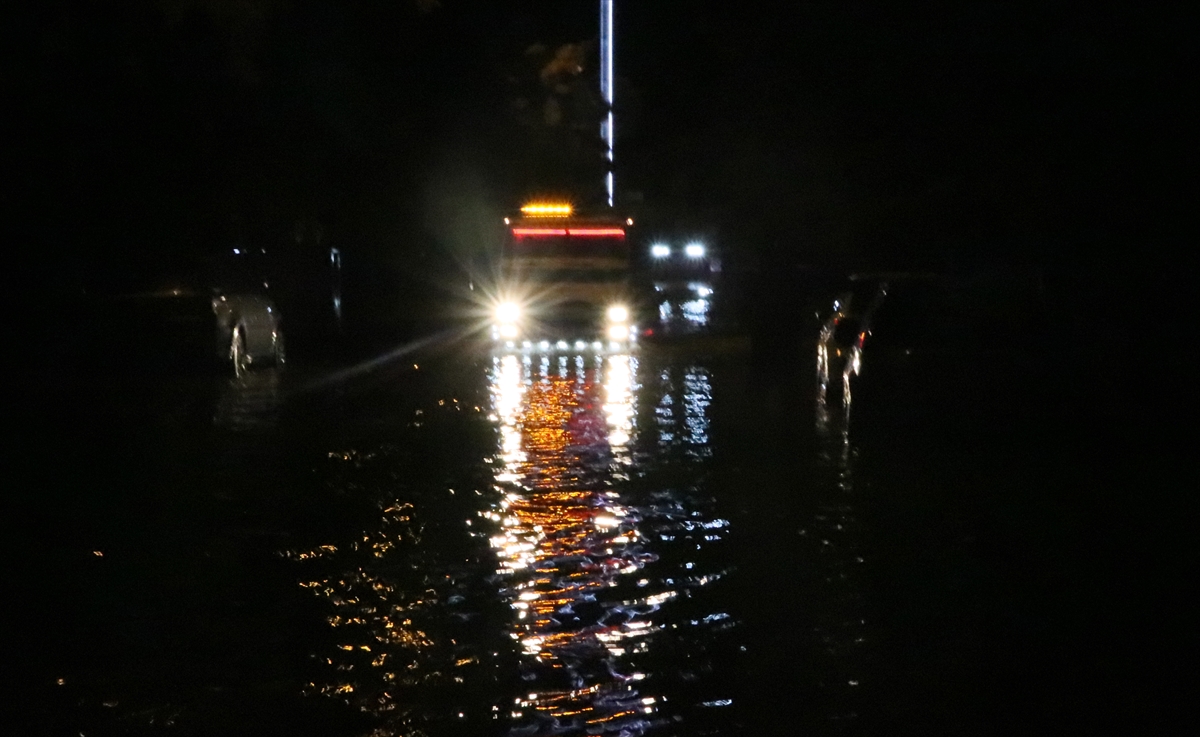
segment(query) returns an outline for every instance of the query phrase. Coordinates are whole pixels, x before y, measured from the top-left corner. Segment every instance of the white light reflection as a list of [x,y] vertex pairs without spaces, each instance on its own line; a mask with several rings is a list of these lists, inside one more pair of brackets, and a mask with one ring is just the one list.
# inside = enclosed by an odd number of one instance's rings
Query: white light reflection
[[[827,655],[820,666],[829,674],[828,683],[841,692],[829,703],[838,705],[839,713],[831,714],[832,719],[851,719],[856,715],[859,696],[855,694],[864,674],[869,676],[866,652],[871,635],[861,607],[863,582],[867,577],[864,566],[871,564],[863,554],[862,534],[854,478],[854,469],[857,453],[851,440],[851,400],[849,388],[849,372],[829,376],[827,351],[822,344],[818,349],[818,381],[816,405],[816,428],[819,439],[820,481],[813,486],[815,514],[803,529],[813,560],[817,562],[816,579],[825,583],[814,589],[812,598],[813,632],[822,644],[821,651]],[[827,385],[831,382],[843,382],[841,401],[832,406],[827,396]]]
[[609,357],[604,385],[606,396],[604,408],[609,428],[609,445],[617,462],[627,466],[631,460],[627,448],[634,431],[633,378],[636,367],[636,359],[628,355],[618,355]]
[[675,424],[674,399],[672,395],[673,387],[670,369],[664,369],[659,377],[659,390],[661,397],[655,411],[655,423],[658,429],[659,439],[659,445],[665,447],[673,443],[675,436],[673,431]]
[[696,326],[704,326],[708,324],[709,318],[709,300],[705,298],[701,298],[684,302],[680,306],[683,317],[688,322]]
[[708,410],[712,394],[711,385],[706,370],[692,366],[685,375],[683,403],[684,407],[684,423],[686,430],[686,441],[694,447],[694,451],[699,455],[707,455],[710,451],[708,440],[709,417]]
[[494,360],[497,365],[495,373],[496,379],[493,384],[493,404],[501,432],[501,457],[505,463],[506,469],[525,460],[521,447],[521,438],[517,428],[518,417],[525,389],[522,380],[524,371],[515,356],[509,355]]

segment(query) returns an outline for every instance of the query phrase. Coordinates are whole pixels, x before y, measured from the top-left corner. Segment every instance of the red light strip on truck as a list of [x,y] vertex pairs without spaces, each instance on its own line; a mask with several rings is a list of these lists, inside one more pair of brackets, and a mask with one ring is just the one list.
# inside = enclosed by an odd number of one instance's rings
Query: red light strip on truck
[[571,236],[617,236],[624,237],[625,233],[624,229],[618,228],[572,228],[568,231]]
[[626,232],[621,228],[576,228],[566,229],[544,228],[512,228],[512,235],[519,237],[540,237],[563,236],[624,237]]
[[512,232],[514,236],[567,236],[567,229],[538,228],[513,228]]

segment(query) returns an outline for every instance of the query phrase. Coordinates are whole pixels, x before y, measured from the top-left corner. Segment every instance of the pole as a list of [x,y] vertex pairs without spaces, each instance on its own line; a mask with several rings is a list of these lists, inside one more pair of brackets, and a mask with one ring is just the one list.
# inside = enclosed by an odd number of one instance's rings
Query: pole
[[614,88],[614,66],[613,59],[614,25],[613,0],[600,0],[600,79],[601,93],[606,105],[606,115],[601,124],[601,136],[606,145],[606,157],[607,161],[605,179],[608,207],[614,207],[614,117],[613,110]]

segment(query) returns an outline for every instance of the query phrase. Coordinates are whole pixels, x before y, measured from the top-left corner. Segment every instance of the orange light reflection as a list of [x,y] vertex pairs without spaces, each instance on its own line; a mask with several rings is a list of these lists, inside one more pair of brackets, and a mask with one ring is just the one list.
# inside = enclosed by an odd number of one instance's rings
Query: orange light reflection
[[637,518],[622,503],[613,485],[630,462],[629,449],[636,430],[634,395],[637,360],[628,355],[584,359],[578,356],[570,368],[565,360],[552,369],[547,360],[537,366],[509,355],[495,361],[493,377],[493,403],[500,430],[505,467],[496,477],[506,494],[503,502],[486,517],[500,523],[492,542],[498,557],[498,573],[508,577],[506,593],[515,613],[511,633],[527,659],[528,676],[543,687],[514,700],[514,728],[534,734],[586,729],[599,723],[634,734],[641,732],[656,700],[639,695],[635,683],[642,678],[625,659],[630,638],[644,639],[657,629],[648,616],[674,592],[663,592],[631,601],[604,602],[602,594],[656,558],[641,549]]

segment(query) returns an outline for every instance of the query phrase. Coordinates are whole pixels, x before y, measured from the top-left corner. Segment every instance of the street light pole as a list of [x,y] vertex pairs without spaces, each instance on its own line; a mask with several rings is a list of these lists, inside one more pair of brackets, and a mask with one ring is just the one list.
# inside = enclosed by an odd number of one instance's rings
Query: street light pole
[[601,136],[606,145],[606,157],[607,161],[605,179],[608,207],[614,207],[614,116],[613,112],[614,70],[613,58],[614,26],[613,0],[600,0],[600,79],[601,93],[606,105],[606,115],[601,124]]

